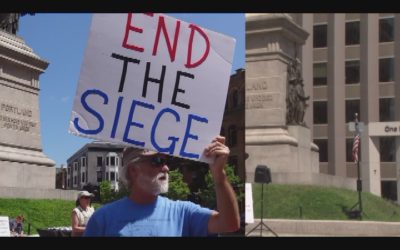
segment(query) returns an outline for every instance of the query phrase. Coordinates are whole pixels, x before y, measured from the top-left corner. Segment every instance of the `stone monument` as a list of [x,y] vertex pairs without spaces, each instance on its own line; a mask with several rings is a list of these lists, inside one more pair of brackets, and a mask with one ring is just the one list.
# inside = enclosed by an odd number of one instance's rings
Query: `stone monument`
[[304,93],[303,82],[301,75],[301,63],[297,56],[297,52],[308,36],[307,32],[293,21],[291,15],[274,13],[275,14],[246,14],[246,100],[245,121],[246,129],[245,136],[246,152],[249,156],[246,161],[246,182],[253,182],[256,165],[267,165],[271,170],[273,183],[283,183],[313,184],[313,175],[318,175],[319,171],[318,147],[312,141],[310,131],[304,122],[304,115],[309,97]]
[[29,46],[27,46],[22,38],[17,36],[19,14],[12,13],[10,14],[4,13],[0,15],[0,174],[0,187],[12,188],[41,189],[55,189],[55,162],[47,157],[42,150],[40,130],[39,95],[39,76],[47,68],[49,63],[43,60],[37,55],[33,51]]

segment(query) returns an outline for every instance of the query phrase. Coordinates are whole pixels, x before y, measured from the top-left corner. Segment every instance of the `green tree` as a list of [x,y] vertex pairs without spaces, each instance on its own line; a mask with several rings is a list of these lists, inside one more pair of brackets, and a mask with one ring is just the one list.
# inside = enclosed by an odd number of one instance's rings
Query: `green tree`
[[125,185],[124,185],[122,181],[119,181],[118,183],[119,189],[116,193],[115,191],[114,200],[117,200],[129,195],[129,191]]
[[168,193],[165,195],[169,198],[173,200],[186,200],[190,192],[188,185],[183,181],[183,175],[178,171],[180,170],[176,169],[169,172],[169,180],[170,178]]
[[[216,196],[214,184],[212,176],[210,171],[209,170],[205,177],[205,181],[206,183],[205,188],[201,188],[198,194],[200,201],[201,205],[212,209],[216,209],[217,204],[216,203]],[[241,181],[239,176],[235,175],[234,171],[234,167],[229,165],[225,165],[225,171],[228,179],[234,189],[238,201],[241,201],[244,197],[243,183]]]
[[111,187],[111,185],[110,181],[102,181],[100,184],[100,197],[101,203],[108,203],[114,200],[114,193]]

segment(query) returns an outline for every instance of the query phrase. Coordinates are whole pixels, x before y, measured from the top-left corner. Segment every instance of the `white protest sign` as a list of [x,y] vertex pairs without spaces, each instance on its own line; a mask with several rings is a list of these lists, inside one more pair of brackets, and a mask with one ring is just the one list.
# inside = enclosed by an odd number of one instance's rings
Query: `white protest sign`
[[249,224],[254,223],[254,218],[253,205],[252,188],[252,184],[250,183],[245,183],[245,222]]
[[10,234],[9,222],[9,218],[6,216],[0,216],[0,238],[1,236],[5,237],[4,236],[8,237],[12,236]]
[[71,116],[69,132],[75,135],[125,144],[135,147],[148,149],[198,161],[209,162],[214,160],[205,157],[203,153],[205,148],[220,132],[229,82],[235,44],[235,39],[162,14],[94,14]]

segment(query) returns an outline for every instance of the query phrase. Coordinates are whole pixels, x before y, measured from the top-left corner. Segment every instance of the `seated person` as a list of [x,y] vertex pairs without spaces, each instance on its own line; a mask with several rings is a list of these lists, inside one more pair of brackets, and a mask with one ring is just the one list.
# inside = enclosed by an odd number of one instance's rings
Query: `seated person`
[[9,224],[10,228],[10,232],[12,236],[16,236],[23,235],[23,228],[24,216],[22,215],[18,215],[15,219],[11,219]]

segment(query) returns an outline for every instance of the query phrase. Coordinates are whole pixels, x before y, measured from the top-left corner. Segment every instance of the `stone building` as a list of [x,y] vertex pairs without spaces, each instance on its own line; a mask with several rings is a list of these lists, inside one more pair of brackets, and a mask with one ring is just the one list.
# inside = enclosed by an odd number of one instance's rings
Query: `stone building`
[[119,170],[122,165],[122,153],[124,146],[117,144],[106,142],[95,141],[85,145],[70,157],[67,161],[67,189],[73,189],[80,190],[89,184],[95,186],[99,185],[102,181],[110,181],[113,189],[118,191]]

